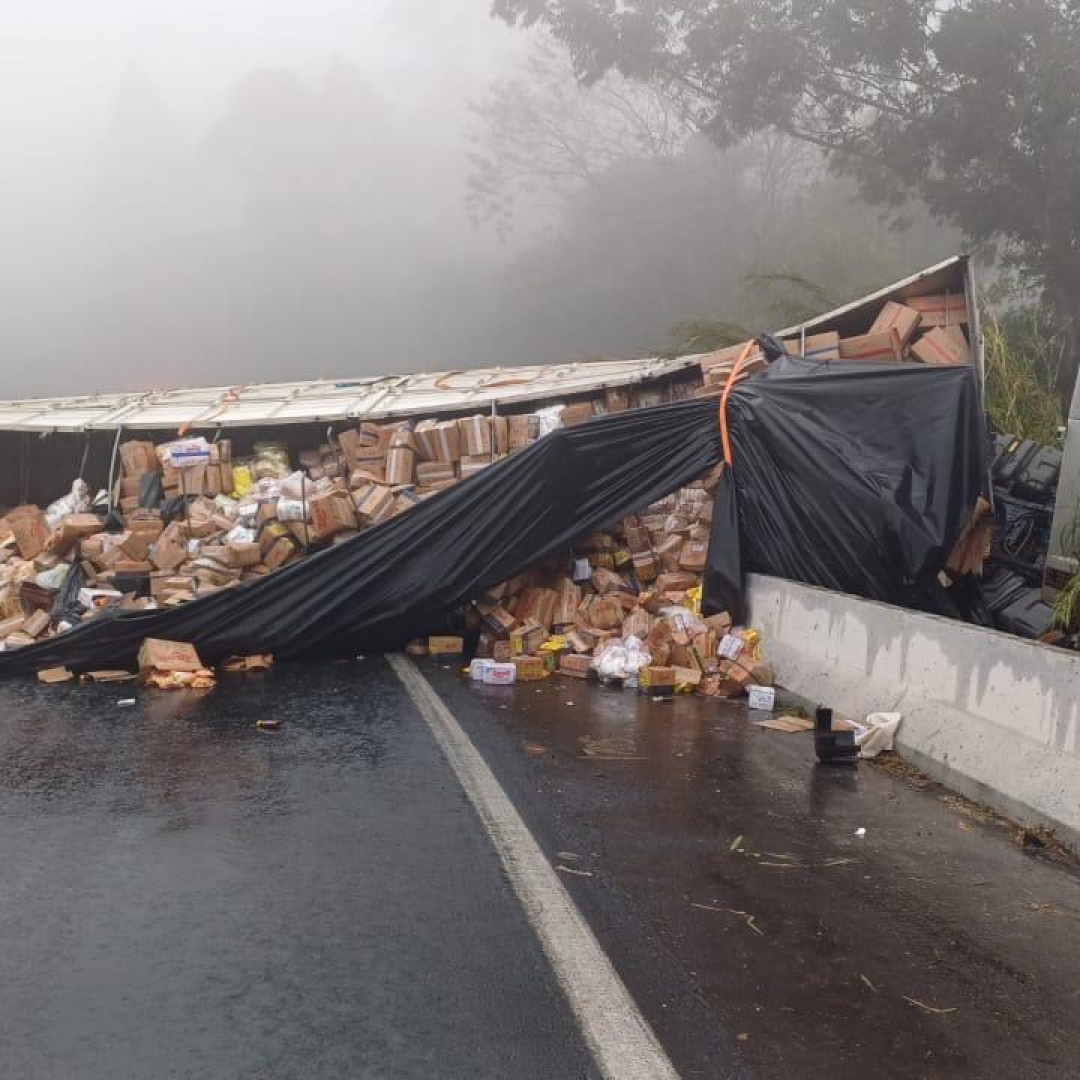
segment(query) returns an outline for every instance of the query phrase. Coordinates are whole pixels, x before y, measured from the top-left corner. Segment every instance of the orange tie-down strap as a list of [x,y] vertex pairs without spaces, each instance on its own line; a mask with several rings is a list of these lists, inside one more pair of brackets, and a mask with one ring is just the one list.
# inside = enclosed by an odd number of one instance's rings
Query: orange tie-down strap
[[740,353],[734,365],[726,383],[720,399],[719,412],[719,421],[724,459],[729,468],[732,464],[732,457],[727,418],[727,404],[731,390],[739,379],[742,368],[751,355],[758,349],[755,341],[748,341]]

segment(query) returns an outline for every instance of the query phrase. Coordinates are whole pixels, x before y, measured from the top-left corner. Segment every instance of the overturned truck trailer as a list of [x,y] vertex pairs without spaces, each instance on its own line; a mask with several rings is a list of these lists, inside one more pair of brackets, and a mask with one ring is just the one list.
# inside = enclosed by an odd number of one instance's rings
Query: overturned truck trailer
[[[0,404],[0,436],[7,444],[4,500],[22,504],[6,521],[36,552],[19,551],[18,583],[41,609],[41,590],[71,570],[88,567],[102,585],[122,573],[151,579],[149,593],[88,612],[66,588],[62,621],[34,616],[38,637],[17,636],[0,658],[0,672],[30,671],[58,663],[83,668],[129,664],[145,636],[195,641],[210,663],[231,653],[271,651],[280,655],[397,647],[448,611],[546,557],[572,557],[577,536],[614,524],[621,540],[633,529],[636,549],[610,571],[631,591],[644,590],[664,557],[705,574],[705,608],[741,613],[743,571],[763,571],[886,601],[954,612],[945,571],[961,540],[960,578],[979,564],[978,501],[985,488],[985,436],[980,409],[980,353],[968,262],[959,257],[781,335],[783,347],[741,348],[690,358],[207,390]],[[108,491],[110,531],[125,538],[119,563],[110,539],[84,534],[96,521],[64,522],[62,553],[26,504],[59,496],[76,473]],[[319,452],[299,455],[298,495],[272,479],[267,488],[233,490],[234,464],[270,435],[298,448],[325,440]],[[696,554],[708,527],[636,515],[683,485],[696,485],[723,460],[706,567]],[[200,471],[187,470],[143,437],[208,436]],[[160,603],[180,567],[201,586]],[[269,552],[286,552],[282,569],[272,567]],[[260,562],[233,561],[237,546]],[[697,490],[687,504],[709,509]],[[537,405],[561,406],[543,418]]]

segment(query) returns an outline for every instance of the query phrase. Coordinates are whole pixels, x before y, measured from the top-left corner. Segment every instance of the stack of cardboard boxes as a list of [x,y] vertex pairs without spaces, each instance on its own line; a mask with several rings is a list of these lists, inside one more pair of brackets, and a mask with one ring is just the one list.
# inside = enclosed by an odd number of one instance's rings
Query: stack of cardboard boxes
[[[736,697],[753,685],[772,685],[772,671],[762,658],[760,644],[753,630],[734,627],[728,614],[701,616],[702,574],[705,566],[718,470],[602,531],[582,537],[571,552],[559,555],[482,594],[465,615],[477,637],[477,657],[492,664],[474,669],[474,677],[485,682],[532,681],[554,672],[580,679],[595,677],[605,651],[635,638],[647,655],[649,664],[635,673],[643,693],[665,697],[679,690],[715,697]],[[412,653],[424,653],[428,645],[420,639],[410,645]]]
[[[919,362],[930,365],[971,364],[972,354],[968,333],[968,314],[965,294],[957,293],[904,298],[886,301],[863,323],[864,332],[842,337],[836,330],[821,331],[794,338],[785,339],[782,343],[788,353],[820,361],[855,360],[885,362]],[[764,367],[764,357],[752,343],[740,343],[701,357],[704,384],[697,392],[698,396],[720,395],[740,355],[751,345],[742,369],[751,373]]]
[[[338,432],[333,441],[296,455],[296,469],[288,445],[256,442],[250,455],[235,459],[230,439],[182,438],[159,444],[136,438],[119,444],[119,475],[111,494],[120,527],[105,531],[104,515],[83,507],[51,521],[39,506],[19,505],[0,519],[0,648],[16,648],[55,634],[112,606],[135,610],[177,605],[271,572],[326,544],[336,543],[405,512],[430,497],[530,445],[554,426],[575,424],[602,413],[686,396],[693,386],[599,390],[593,399],[538,413],[362,423]],[[77,564],[84,575],[76,606],[54,611],[69,570]]]

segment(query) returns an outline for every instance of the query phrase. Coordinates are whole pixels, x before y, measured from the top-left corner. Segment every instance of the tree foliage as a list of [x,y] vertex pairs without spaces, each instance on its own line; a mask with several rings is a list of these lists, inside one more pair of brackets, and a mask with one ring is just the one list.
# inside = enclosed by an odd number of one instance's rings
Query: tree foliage
[[977,242],[990,244],[1037,275],[1068,349],[1057,387],[1062,399],[1070,392],[1080,352],[1080,7],[1072,0],[558,0],[495,0],[494,10],[512,23],[545,26],[570,49],[579,78],[590,82],[611,70],[678,94],[703,131],[725,146],[769,128],[822,148],[834,166],[854,176],[865,198],[898,209],[911,194]]

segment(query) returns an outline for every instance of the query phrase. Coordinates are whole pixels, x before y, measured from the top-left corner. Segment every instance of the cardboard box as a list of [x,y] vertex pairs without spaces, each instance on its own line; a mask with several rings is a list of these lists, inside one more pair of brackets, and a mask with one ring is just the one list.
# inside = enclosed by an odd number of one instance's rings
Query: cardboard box
[[921,322],[921,313],[915,309],[893,301],[889,301],[884,306],[869,330],[870,335],[896,330],[902,347],[906,346],[914,335]]
[[476,456],[468,455],[462,457],[460,461],[460,471],[462,479],[466,479],[478,473],[492,464],[492,460],[489,455],[480,455]]
[[386,483],[392,486],[409,484],[413,483],[416,460],[416,446],[411,432],[403,431],[394,434],[386,457],[385,473]]
[[375,525],[389,519],[392,514],[395,500],[394,494],[390,488],[384,485],[373,484],[357,492],[353,496],[356,508],[357,516],[361,525]]
[[967,303],[964,293],[940,294],[907,298],[904,303],[920,313],[922,327],[966,325],[968,318]]
[[520,624],[518,618],[500,605],[497,605],[482,615],[484,624],[496,638],[505,639],[509,637],[511,632]]
[[969,345],[962,329],[958,326],[934,327],[918,339],[911,347],[912,354],[924,363],[934,365],[969,365],[971,361]]
[[56,667],[37,671],[37,678],[39,682],[46,684],[59,684],[71,681],[74,679],[73,673],[65,667]]
[[357,467],[357,457],[359,453],[367,444],[358,429],[348,429],[337,434],[337,442],[341,452],[350,470]]
[[83,538],[100,532],[103,525],[102,520],[96,514],[71,514],[64,517],[59,527],[51,540],[50,547],[57,555],[64,555]]
[[239,568],[245,568],[258,565],[261,560],[261,551],[258,543],[236,542],[230,542],[223,550],[228,565]]
[[422,485],[429,485],[456,480],[455,466],[453,462],[438,460],[431,460],[418,463],[416,467],[416,474],[417,482]]
[[604,400],[606,411],[612,413],[629,410],[631,402],[631,390],[627,387],[607,387],[604,392]]
[[494,662],[484,670],[483,681],[485,685],[512,685],[516,682],[517,670],[513,663]]
[[428,637],[428,654],[434,656],[458,656],[464,654],[464,639],[458,636],[437,635]]
[[747,686],[748,698],[748,707],[755,710],[772,711],[775,706],[775,688],[751,684]]
[[508,428],[508,450],[512,452],[526,447],[539,437],[539,417],[533,414],[512,415],[507,418]]
[[559,659],[559,673],[573,678],[588,679],[592,671],[592,658],[587,655],[581,655],[573,653],[563,653]]
[[646,583],[654,581],[658,574],[658,567],[656,557],[651,550],[635,552],[632,557],[632,564],[634,572],[639,582]]
[[661,539],[655,546],[654,551],[663,571],[668,573],[677,571],[680,567],[680,558],[685,541],[680,536],[672,536]]
[[699,686],[704,676],[702,670],[697,667],[687,667],[673,666],[676,678],[676,687],[695,687]]
[[505,456],[509,451],[509,430],[507,417],[497,415],[491,419],[492,440],[494,444],[495,454]]
[[262,562],[268,570],[274,570],[279,568],[299,553],[300,546],[294,537],[286,530],[284,535],[276,538],[263,553]]
[[586,627],[591,627],[597,630],[613,630],[620,627],[625,616],[621,604],[613,597],[593,597],[582,609],[581,615],[585,622]]
[[437,460],[438,448],[435,430],[438,422],[433,419],[426,419],[417,423],[413,432],[418,458],[422,461],[428,461]]
[[507,663],[511,663],[513,658],[513,650],[510,640],[497,640],[492,643],[492,657],[496,662]]
[[147,638],[143,641],[138,654],[138,667],[141,674],[151,671],[172,672],[195,672],[203,670],[204,666],[194,646],[190,643],[178,642]]
[[166,599],[170,596],[179,593],[190,593],[193,588],[193,579],[186,575],[172,575],[165,573],[151,574],[150,584],[151,594],[155,599],[162,600]]
[[835,331],[807,335],[805,339],[797,337],[784,340],[785,351],[790,355],[801,355],[807,359],[825,362],[840,359],[839,344],[840,340],[839,333]]
[[546,628],[551,627],[554,621],[556,609],[560,606],[560,596],[558,591],[554,589],[534,587],[527,587],[521,591],[514,613],[523,621],[531,620]]
[[124,555],[133,560],[143,561],[149,558],[151,547],[160,535],[160,529],[157,534],[144,530],[130,531],[126,538],[119,546]]
[[119,451],[123,470],[125,477],[136,478],[147,473],[159,471],[159,462],[154,443],[147,441],[131,440],[120,444]]
[[888,331],[841,339],[839,345],[841,359],[861,361],[902,361],[903,353],[899,335],[895,328]]
[[593,419],[595,412],[592,401],[566,405],[560,412],[560,422],[564,428],[573,427]]
[[641,688],[652,689],[663,687],[675,687],[679,681],[677,669],[673,666],[658,666],[650,665],[640,670],[638,678]]
[[188,557],[187,531],[180,522],[174,522],[165,528],[156,540],[150,553],[151,562],[159,570],[173,573]]
[[435,426],[435,431],[433,436],[435,453],[434,459],[455,462],[459,460],[462,455],[462,443],[458,420],[439,421]]
[[484,455],[490,456],[492,449],[492,436],[489,416],[475,415],[457,420],[459,432],[461,453],[463,457],[478,457]]
[[516,671],[516,681],[521,682],[542,680],[549,674],[543,657],[532,655],[520,655],[514,657],[513,661]]
[[212,497],[222,494],[224,490],[222,486],[220,466],[212,463],[205,466],[205,474],[204,493]]
[[48,629],[51,620],[50,615],[47,611],[41,609],[37,609],[27,616],[21,628],[21,632],[33,638],[37,638]]
[[545,627],[533,619],[529,618],[511,630],[509,636],[512,654],[516,656],[521,655],[527,655],[537,652],[549,634]]
[[686,540],[683,544],[679,556],[678,564],[681,569],[687,571],[703,571],[707,562],[708,542],[693,540]]
[[22,505],[9,512],[4,520],[14,537],[16,546],[21,557],[28,560],[34,559],[48,544],[50,537],[50,531],[43,512],[35,505]]
[[308,513],[311,524],[311,537],[320,540],[326,540],[341,532],[355,529],[357,525],[357,516],[349,493],[341,490],[331,490],[311,497],[308,501]]
[[551,625],[556,627],[572,625],[575,621],[578,609],[581,603],[581,589],[570,577],[561,577],[555,587],[556,600],[552,613],[552,621]]

